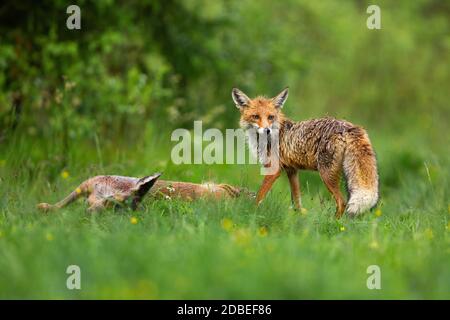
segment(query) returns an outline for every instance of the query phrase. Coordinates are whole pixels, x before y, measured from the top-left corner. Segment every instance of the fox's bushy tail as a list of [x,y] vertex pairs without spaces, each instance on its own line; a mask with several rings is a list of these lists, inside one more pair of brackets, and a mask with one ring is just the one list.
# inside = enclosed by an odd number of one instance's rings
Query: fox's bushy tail
[[347,143],[344,155],[343,168],[349,194],[349,198],[346,209],[350,216],[354,216],[362,213],[372,208],[377,204],[379,197],[379,187],[377,167],[375,154],[368,136],[365,130],[359,127],[354,127],[346,136]]

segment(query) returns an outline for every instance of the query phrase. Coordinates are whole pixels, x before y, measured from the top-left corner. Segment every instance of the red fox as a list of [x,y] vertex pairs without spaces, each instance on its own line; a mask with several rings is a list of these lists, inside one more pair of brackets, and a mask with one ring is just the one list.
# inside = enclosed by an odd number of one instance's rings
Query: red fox
[[[258,135],[249,135],[249,145],[260,159],[262,151],[258,149],[258,137],[262,134],[267,134],[270,143],[271,133],[278,133],[279,156],[278,165],[273,174],[266,175],[256,197],[258,205],[284,170],[289,180],[293,204],[297,209],[301,208],[300,187],[297,172],[302,169],[318,171],[321,178],[336,202],[336,218],[340,218],[346,210],[351,217],[357,215],[375,206],[379,199],[377,165],[374,151],[366,131],[362,128],[349,122],[332,118],[322,118],[296,122],[285,117],[281,110],[288,97],[288,87],[273,98],[259,97],[251,99],[236,87],[232,91],[232,98],[241,115],[240,120],[240,125],[245,131],[257,130]],[[349,194],[348,204],[346,203],[341,193],[339,185],[342,170],[344,174]]]
[[81,197],[86,197],[89,205],[88,211],[98,211],[114,204],[129,204],[133,210],[136,210],[138,205],[149,191],[153,197],[176,198],[180,198],[186,200],[194,200],[203,197],[212,197],[216,199],[226,197],[233,198],[245,194],[251,195],[251,193],[243,189],[224,184],[207,183],[203,184],[158,180],[160,173],[156,173],[143,178],[139,178],[122,176],[97,176],[89,179],[80,184],[77,188],[61,201],[53,205],[46,203],[41,203],[36,206],[43,211],[59,209],[73,202]]

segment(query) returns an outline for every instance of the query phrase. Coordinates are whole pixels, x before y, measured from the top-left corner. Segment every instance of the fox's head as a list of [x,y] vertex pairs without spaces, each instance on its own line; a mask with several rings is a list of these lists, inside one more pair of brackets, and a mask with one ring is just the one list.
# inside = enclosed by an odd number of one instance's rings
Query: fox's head
[[147,193],[153,186],[159,178],[161,175],[161,173],[155,173],[154,175],[148,176],[142,178],[137,181],[135,187],[130,190],[130,197],[132,200],[132,204],[131,204],[133,209],[137,209],[136,208],[138,204]]
[[233,100],[236,106],[240,111],[241,115],[240,124],[242,128],[246,130],[251,129],[256,129],[258,133],[270,134],[272,130],[279,129],[280,120],[281,122],[284,117],[281,110],[288,96],[288,88],[286,88],[273,98],[258,97],[251,99],[244,93],[240,90],[236,88],[233,88],[232,95]]

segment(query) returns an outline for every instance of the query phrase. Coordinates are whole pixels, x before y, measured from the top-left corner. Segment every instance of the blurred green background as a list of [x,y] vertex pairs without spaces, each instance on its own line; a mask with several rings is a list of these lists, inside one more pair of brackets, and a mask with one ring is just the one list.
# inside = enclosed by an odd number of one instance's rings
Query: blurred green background
[[[450,178],[449,169],[450,2],[437,0],[367,1],[246,0],[76,1],[81,9],[81,30],[66,29],[68,1],[3,1],[0,9],[0,297],[133,298],[450,298],[449,249]],[[316,173],[303,173],[301,180],[307,217],[290,212],[287,181],[279,182],[261,209],[250,203],[151,203],[139,217],[138,227],[129,225],[130,213],[87,217],[81,204],[52,217],[42,216],[33,208],[36,202],[58,200],[87,177],[103,173],[139,176],[162,170],[166,179],[200,182],[207,180],[244,185],[256,191],[261,179],[257,166],[217,165],[177,166],[170,162],[170,134],[175,127],[192,129],[194,120],[203,120],[203,128],[237,128],[239,116],[229,94],[235,85],[251,96],[262,94],[272,96],[288,85],[291,93],[283,111],[295,120],[328,115],[349,120],[367,129],[378,155],[382,198],[377,216],[371,213],[359,220],[334,221],[332,201]],[[64,288],[65,266],[77,260],[90,270],[90,291],[70,292]],[[383,295],[366,290],[365,269],[375,258],[384,263],[389,281]],[[368,4],[378,4],[381,9],[381,30],[369,30],[366,26]],[[347,280],[356,272],[358,282]],[[37,280],[30,284],[30,274]]]
[[205,125],[231,129],[237,126],[237,114],[229,97],[232,86],[238,86],[250,95],[274,95],[287,85],[291,88],[287,114],[297,119],[327,115],[345,118],[372,128],[423,133],[443,144],[450,111],[448,104],[449,67],[449,4],[445,1],[377,1],[381,8],[382,30],[369,30],[366,26],[368,1],[230,1],[171,0],[165,1],[78,1],[81,10],[81,30],[67,30],[66,1],[43,1],[38,5],[32,2],[3,1],[0,10],[0,140],[4,145],[17,130],[30,139],[52,139],[55,155],[80,142],[95,144],[95,133],[109,141],[119,139],[128,143],[136,143],[147,126],[168,129],[192,126],[192,121],[202,119]]

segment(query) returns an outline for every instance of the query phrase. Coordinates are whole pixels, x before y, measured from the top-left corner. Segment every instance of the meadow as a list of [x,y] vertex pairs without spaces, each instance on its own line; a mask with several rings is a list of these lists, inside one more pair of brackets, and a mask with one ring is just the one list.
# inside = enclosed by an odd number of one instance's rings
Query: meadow
[[[438,1],[378,1],[382,11],[382,30],[368,30],[366,25],[368,1],[320,1],[292,0],[281,3],[270,1],[115,1],[97,2],[79,1],[82,15],[81,32],[66,29],[66,2],[47,0],[38,7],[32,4],[19,6],[15,1],[5,1],[0,7],[0,299],[450,299],[450,162],[448,124],[450,120],[449,95],[449,3]],[[174,128],[192,129],[194,120],[203,120],[203,128],[238,128],[239,115],[230,97],[232,87],[237,86],[251,96],[259,94],[273,95],[289,84],[291,93],[283,111],[296,121],[326,115],[348,120],[366,127],[378,157],[381,199],[377,207],[358,218],[334,219],[334,202],[316,172],[300,172],[303,211],[292,211],[287,177],[280,178],[260,207],[246,197],[230,200],[185,202],[173,199],[145,200],[139,211],[109,209],[99,214],[88,214],[82,200],[60,211],[44,214],[34,207],[40,202],[57,202],[90,176],[102,174],[141,176],[163,171],[162,179],[198,182],[209,181],[239,185],[256,192],[262,180],[258,165],[176,165],[169,159],[174,142],[169,139]],[[81,290],[69,290],[66,285],[68,265],[81,267]],[[368,266],[380,266],[382,289],[367,289]]]
[[[377,209],[358,218],[334,220],[334,203],[315,172],[301,172],[304,212],[291,210],[287,178],[280,179],[260,208],[247,198],[219,201],[203,200],[192,202],[147,199],[139,211],[111,210],[98,214],[88,214],[82,201],[57,212],[43,214],[34,208],[37,202],[59,200],[86,178],[99,172],[140,176],[162,170],[165,178],[199,182],[212,181],[231,183],[255,190],[262,179],[256,165],[172,165],[167,159],[167,147],[160,142],[163,138],[151,138],[136,148],[86,148],[82,145],[71,151],[68,166],[50,184],[46,178],[47,164],[33,163],[32,155],[36,147],[23,140],[3,152],[1,172],[0,269],[0,298],[27,298],[76,299],[83,298],[192,299],[267,298],[284,299],[350,298],[357,299],[449,299],[449,293],[449,187],[448,164],[436,156],[422,160],[413,148],[427,149],[428,145],[411,144],[411,150],[399,150],[398,146],[407,142],[387,138],[374,130],[372,137],[379,158],[382,198]],[[66,267],[77,264],[81,270],[81,290],[67,290],[66,285]],[[378,265],[381,270],[381,290],[369,290],[366,285],[369,265]],[[40,144],[51,149],[51,141]]]

